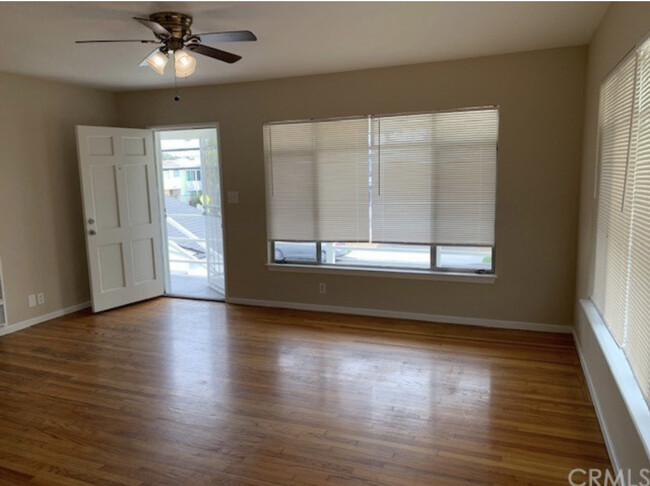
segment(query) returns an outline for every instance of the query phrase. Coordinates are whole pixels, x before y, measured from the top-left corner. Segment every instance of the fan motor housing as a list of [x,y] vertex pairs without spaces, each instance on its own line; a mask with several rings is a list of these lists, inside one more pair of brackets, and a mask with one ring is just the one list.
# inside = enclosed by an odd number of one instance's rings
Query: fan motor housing
[[151,14],[149,18],[151,21],[159,23],[161,25],[171,33],[174,39],[182,39],[186,37],[186,35],[191,35],[191,27],[193,20],[192,16],[177,12],[159,12]]

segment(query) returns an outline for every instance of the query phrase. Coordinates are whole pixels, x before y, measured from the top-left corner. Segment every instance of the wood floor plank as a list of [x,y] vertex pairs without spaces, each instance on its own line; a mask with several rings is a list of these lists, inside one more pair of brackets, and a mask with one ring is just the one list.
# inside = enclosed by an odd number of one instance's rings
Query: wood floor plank
[[85,310],[0,338],[0,485],[213,486],[328,485],[561,485],[573,467],[609,469],[609,462],[571,336],[275,309],[243,307],[215,303],[162,298],[96,315]]

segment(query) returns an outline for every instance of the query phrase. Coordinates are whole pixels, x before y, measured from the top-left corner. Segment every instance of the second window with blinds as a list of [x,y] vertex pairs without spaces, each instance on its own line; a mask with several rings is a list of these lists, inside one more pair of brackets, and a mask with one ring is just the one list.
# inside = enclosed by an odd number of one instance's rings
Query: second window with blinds
[[599,172],[596,186],[597,210],[595,241],[595,257],[592,270],[593,282],[591,298],[617,345],[623,350],[645,399],[650,406],[650,41],[646,41],[622,60],[604,81],[601,87],[599,123]]
[[498,123],[498,108],[486,108],[416,114],[371,116],[331,120],[267,123],[264,128],[267,192],[267,225],[271,263],[435,272],[494,273],[494,246]]

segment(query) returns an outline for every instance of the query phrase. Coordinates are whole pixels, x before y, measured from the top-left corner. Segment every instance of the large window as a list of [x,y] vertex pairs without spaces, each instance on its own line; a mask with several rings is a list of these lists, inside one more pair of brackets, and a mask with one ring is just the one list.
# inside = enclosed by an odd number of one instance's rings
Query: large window
[[646,400],[650,401],[650,47],[646,44],[625,58],[604,82],[601,89],[600,112],[598,198],[592,300],[619,346],[623,349],[635,374]]
[[405,115],[372,116],[335,120],[271,123],[264,126],[267,184],[267,223],[271,262],[358,268],[400,269],[422,271],[493,273],[498,117],[498,109],[487,108]]

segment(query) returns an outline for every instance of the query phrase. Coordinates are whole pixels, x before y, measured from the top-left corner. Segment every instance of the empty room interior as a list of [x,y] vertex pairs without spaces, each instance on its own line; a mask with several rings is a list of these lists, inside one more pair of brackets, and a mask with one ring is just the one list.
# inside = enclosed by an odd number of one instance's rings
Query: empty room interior
[[0,2],[0,485],[79,486],[353,485],[402,486],[491,485],[650,486],[650,2],[236,2]]

